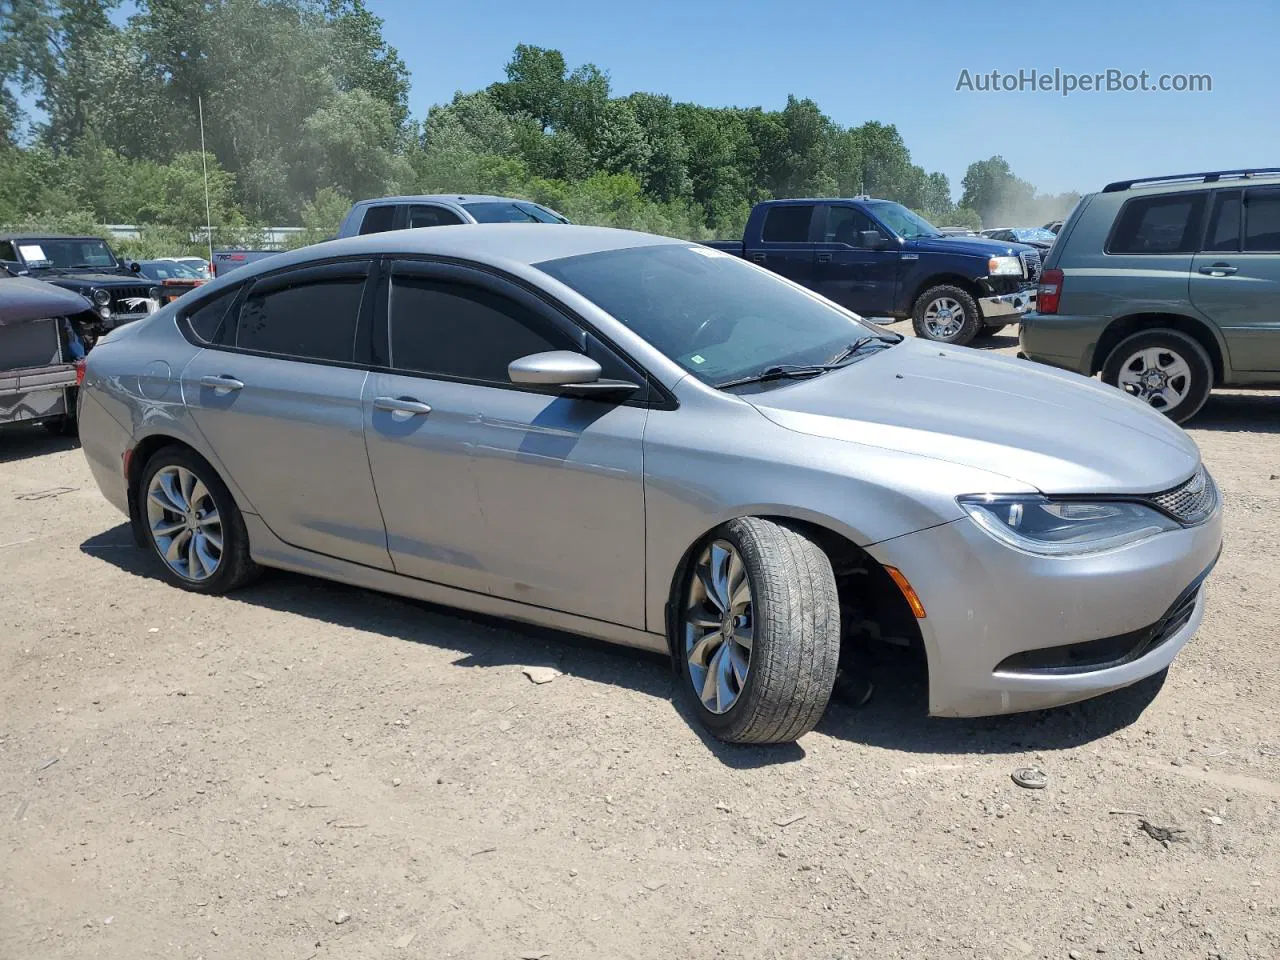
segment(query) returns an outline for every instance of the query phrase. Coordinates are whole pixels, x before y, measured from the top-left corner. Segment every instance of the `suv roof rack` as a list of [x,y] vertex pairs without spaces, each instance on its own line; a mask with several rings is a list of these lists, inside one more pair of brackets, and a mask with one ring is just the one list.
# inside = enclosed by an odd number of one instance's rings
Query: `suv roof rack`
[[1224,178],[1246,178],[1262,175],[1280,175],[1280,167],[1273,167],[1203,172],[1142,178],[1113,182],[1106,185],[1101,192],[1117,192],[1127,190],[1136,185],[1169,182],[1216,182]]

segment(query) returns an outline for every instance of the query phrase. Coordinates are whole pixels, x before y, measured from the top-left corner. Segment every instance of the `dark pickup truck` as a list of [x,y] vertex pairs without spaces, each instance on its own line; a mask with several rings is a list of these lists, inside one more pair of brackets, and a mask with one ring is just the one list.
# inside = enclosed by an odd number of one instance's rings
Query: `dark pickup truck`
[[1035,304],[1035,287],[1041,268],[1040,254],[1033,246],[969,236],[948,236],[897,202],[861,197],[849,199],[801,199],[765,201],[754,206],[741,241],[710,241],[707,246],[740,256],[792,280],[865,317],[912,318],[918,337],[961,346],[1014,322]]

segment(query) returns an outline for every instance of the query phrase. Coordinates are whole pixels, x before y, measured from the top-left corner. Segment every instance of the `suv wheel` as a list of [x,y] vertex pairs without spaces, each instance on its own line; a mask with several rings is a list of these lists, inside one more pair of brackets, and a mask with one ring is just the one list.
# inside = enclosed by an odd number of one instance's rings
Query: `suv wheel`
[[835,684],[840,654],[840,611],[833,571],[827,556],[815,543],[793,530],[765,520],[744,517],[721,526],[698,554],[682,591],[677,648],[685,692],[702,722],[720,739],[740,743],[777,743],[793,741],[814,727],[827,707]]
[[978,305],[973,296],[963,289],[952,285],[940,285],[927,289],[917,298],[913,310],[913,326],[917,336],[924,339],[954,345],[967,345],[977,336],[983,325]]
[[1203,347],[1191,337],[1176,330],[1156,329],[1141,332],[1128,337],[1113,349],[1103,366],[1102,380],[1142,400],[1177,423],[1185,422],[1197,413],[1207,400],[1213,385],[1213,364]]

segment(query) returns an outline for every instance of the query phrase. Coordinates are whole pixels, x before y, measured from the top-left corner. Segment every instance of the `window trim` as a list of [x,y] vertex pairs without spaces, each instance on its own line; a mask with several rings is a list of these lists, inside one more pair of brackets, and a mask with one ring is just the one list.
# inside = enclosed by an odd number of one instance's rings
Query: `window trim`
[[674,410],[679,406],[673,394],[660,384],[645,367],[574,311],[542,290],[522,279],[492,266],[456,258],[426,255],[386,254],[374,301],[377,305],[372,324],[371,371],[425,380],[465,384],[549,396],[563,395],[554,385],[540,386],[396,368],[385,362],[390,355],[390,284],[397,265],[408,264],[422,265],[410,272],[440,280],[478,288],[512,300],[539,315],[580,344],[580,352],[586,353],[591,338],[622,364],[634,372],[642,390],[627,398],[579,396],[576,400],[603,403],[613,406],[632,406]]
[[1239,239],[1239,252],[1243,255],[1274,256],[1278,254],[1280,250],[1247,250],[1248,209],[1251,196],[1265,196],[1280,199],[1280,186],[1269,185],[1249,187],[1241,191],[1241,219]]
[[[1203,244],[1206,225],[1205,209],[1208,204],[1209,195],[1217,191],[1209,190],[1183,190],[1137,196],[1126,199],[1114,216],[1103,246],[1103,255],[1120,257],[1131,256],[1149,257],[1156,256],[1194,256]],[[1198,212],[1199,220],[1193,233],[1194,241],[1190,250],[1154,252],[1113,252],[1112,248],[1119,226],[1124,219],[1127,210],[1132,204],[1154,200],[1178,199],[1189,198],[1193,206],[1193,215],[1197,213],[1195,205],[1198,200],[1200,204]]]

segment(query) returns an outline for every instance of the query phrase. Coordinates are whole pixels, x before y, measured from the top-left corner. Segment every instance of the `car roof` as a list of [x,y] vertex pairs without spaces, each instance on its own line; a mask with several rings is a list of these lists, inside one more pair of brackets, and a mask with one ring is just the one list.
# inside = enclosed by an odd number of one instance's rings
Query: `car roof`
[[357,205],[362,206],[381,204],[407,203],[429,201],[437,201],[453,203],[490,202],[513,202],[536,203],[527,199],[491,195],[469,194],[432,194],[430,195],[408,195],[390,196],[359,201]]
[[17,241],[21,240],[56,239],[84,239],[103,240],[99,236],[88,234],[66,234],[54,232],[16,232],[12,233],[0,233],[0,240]]
[[1257,186],[1280,186],[1280,170],[1271,168],[1254,170],[1222,171],[1197,174],[1182,174],[1110,183],[1099,192],[1126,195],[1137,195],[1231,188],[1245,188]]

